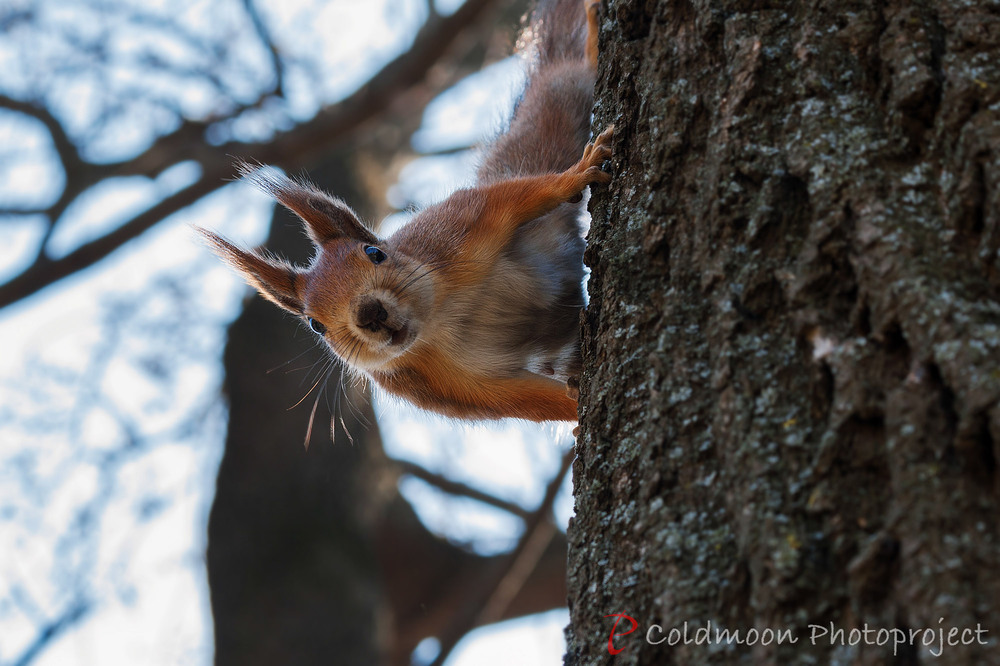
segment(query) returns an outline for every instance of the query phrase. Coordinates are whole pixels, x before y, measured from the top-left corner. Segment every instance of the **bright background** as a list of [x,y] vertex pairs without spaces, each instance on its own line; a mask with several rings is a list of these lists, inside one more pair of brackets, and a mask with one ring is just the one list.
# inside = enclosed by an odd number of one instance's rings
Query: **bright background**
[[[246,185],[235,182],[173,216],[95,267],[0,312],[0,665],[208,665],[212,658],[212,633],[204,560],[207,519],[225,432],[226,406],[220,395],[225,328],[238,313],[247,289],[192,238],[191,225],[207,227],[252,245],[263,241],[273,204]],[[220,103],[212,89],[159,73],[144,55],[197,62],[183,43],[167,35],[156,22],[167,16],[189,34],[247,34],[240,2],[233,0],[140,1],[0,0],[0,91],[29,99],[44,79],[48,100],[69,129],[90,127],[110,95],[127,95],[131,88],[156,91],[191,117],[200,117]],[[407,45],[427,12],[424,0],[275,1],[257,4],[289,62],[286,107],[247,115],[226,130],[240,139],[264,139],[283,124],[312,117],[318,107],[345,96]],[[549,427],[469,427],[422,415],[393,401],[378,400],[376,408],[388,452],[530,508],[537,505],[562,456],[569,432]],[[461,83],[429,106],[414,147],[427,153],[467,145],[494,132],[517,87],[518,63],[511,58]],[[48,247],[64,254],[197,178],[196,164],[176,166],[156,179],[118,178],[93,189],[70,210]],[[63,175],[47,133],[37,121],[0,109],[0,208],[49,203],[58,195]],[[447,663],[453,666],[561,664],[566,611],[556,611],[476,630],[458,646]],[[431,529],[487,554],[514,546],[522,528],[517,519],[475,502],[448,497],[419,480],[403,480],[400,490]],[[83,144],[88,159],[113,161],[135,155],[177,120],[150,102],[117,109],[115,119]],[[389,194],[391,203],[435,201],[468,179],[474,159],[464,152],[411,162]],[[234,41],[214,64],[231,95],[251,97],[266,84],[267,56],[259,44]],[[38,219],[0,214],[0,279],[30,263],[43,229]],[[125,64],[92,77],[85,62],[70,68],[60,30],[93,41]],[[564,524],[572,509],[568,482],[556,506]],[[46,30],[19,30],[12,19],[24,14]],[[140,14],[150,19],[141,30],[125,19]],[[31,649],[47,631],[54,637],[35,653]],[[333,63],[318,74],[309,65],[316,62]],[[459,3],[435,2],[443,14]],[[433,644],[418,651],[433,658]]]

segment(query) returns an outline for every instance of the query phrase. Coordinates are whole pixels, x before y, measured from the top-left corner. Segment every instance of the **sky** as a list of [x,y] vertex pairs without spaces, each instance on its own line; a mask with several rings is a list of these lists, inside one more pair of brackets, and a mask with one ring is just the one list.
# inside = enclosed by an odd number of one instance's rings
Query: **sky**
[[[34,661],[41,666],[210,664],[212,635],[204,562],[207,517],[224,436],[221,357],[226,328],[248,290],[193,239],[191,226],[205,226],[250,245],[262,242],[273,204],[246,184],[234,182],[173,217],[95,267],[0,313],[0,505],[0,666],[22,651],[40,625],[80,599],[98,599],[82,620]],[[554,474],[569,436],[567,427],[464,426],[379,398],[376,407],[388,452],[529,507],[540,502],[546,480]],[[337,63],[317,91],[293,68],[289,74],[290,115],[306,118],[321,104],[349,92],[400,49],[422,17],[423,0],[384,0],[368,3],[332,0],[316,15],[303,1],[259,4],[278,41],[306,20],[318,27],[313,33],[295,34],[294,47]],[[517,85],[517,63],[511,59],[460,85],[430,105],[414,147],[428,152],[466,144],[492,132]],[[96,188],[67,213],[67,221],[49,247],[64,253],[196,178],[196,166],[182,164],[154,180],[118,179]],[[543,666],[561,664],[565,610],[477,629],[460,644],[448,661],[449,666],[508,664]],[[468,500],[448,497],[412,478],[399,488],[431,529],[487,553],[502,552],[515,544],[520,528],[516,519]],[[3,111],[0,116],[0,170],[4,175],[0,204],[52,197],[59,174],[45,134],[37,124]],[[433,202],[470,178],[469,156],[456,155],[405,168],[389,200]],[[24,265],[40,235],[38,222],[0,219],[0,278]],[[156,121],[126,116],[110,135],[96,138],[90,149],[109,159],[133,153],[149,141]],[[191,0],[174,5],[165,1],[142,4],[152,12],[170,8],[197,30],[235,20],[225,4]],[[19,3],[52,21],[90,29],[84,4],[40,0]],[[24,64],[15,45],[0,40],[0,88],[16,91]],[[88,83],[73,79],[65,93],[83,101],[65,114],[69,124],[86,122]],[[183,94],[184,109],[196,115],[212,99],[196,89]],[[564,524],[573,509],[568,482],[557,503],[557,515]],[[108,40],[109,47],[127,53],[143,40],[141,35]],[[42,58],[60,58],[57,44],[32,45]],[[247,49],[243,79],[251,88],[254,55]],[[182,350],[163,363],[163,344]],[[251,120],[237,132],[265,132]],[[321,26],[346,26],[334,39]],[[437,2],[440,11],[451,11],[458,2]],[[431,658],[435,646],[427,643],[420,652]]]

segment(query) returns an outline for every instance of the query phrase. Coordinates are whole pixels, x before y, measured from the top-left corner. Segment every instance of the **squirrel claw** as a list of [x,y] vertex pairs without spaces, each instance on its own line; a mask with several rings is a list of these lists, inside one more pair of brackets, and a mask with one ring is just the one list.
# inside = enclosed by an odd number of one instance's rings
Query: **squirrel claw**
[[598,166],[589,167],[585,173],[589,178],[588,183],[600,183],[605,184],[611,181],[611,174],[604,171]]
[[580,201],[581,190],[591,183],[608,183],[612,179],[611,175],[601,169],[601,164],[612,156],[611,144],[614,126],[611,125],[595,139],[593,143],[587,145],[580,160],[567,172],[575,175],[577,188],[567,200],[572,201]]

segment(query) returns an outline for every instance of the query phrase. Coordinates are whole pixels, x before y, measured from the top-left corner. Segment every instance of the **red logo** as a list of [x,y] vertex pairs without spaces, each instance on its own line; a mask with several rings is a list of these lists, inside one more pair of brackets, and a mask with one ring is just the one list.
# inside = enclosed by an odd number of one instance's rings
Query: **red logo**
[[625,636],[635,631],[638,627],[637,621],[624,613],[606,615],[605,617],[617,617],[612,628],[608,643],[608,650],[611,655],[617,655],[625,649],[623,648],[615,649],[613,642],[616,635],[618,625],[623,618],[627,620],[631,623],[631,628],[627,631],[617,634],[619,636]]

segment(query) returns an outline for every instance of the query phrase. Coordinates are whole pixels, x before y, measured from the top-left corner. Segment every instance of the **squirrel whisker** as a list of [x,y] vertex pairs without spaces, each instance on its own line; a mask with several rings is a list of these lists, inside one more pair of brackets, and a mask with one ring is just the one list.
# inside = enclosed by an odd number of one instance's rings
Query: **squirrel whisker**
[[245,250],[210,232],[203,232],[212,248],[267,299],[307,321],[353,378],[374,380],[383,390],[446,416],[471,419],[518,418],[539,421],[577,419],[576,390],[567,383],[580,372],[579,317],[568,316],[567,309],[583,310],[583,238],[579,220],[584,190],[612,179],[601,167],[612,157],[613,128],[609,127],[589,143],[597,60],[599,0],[542,0],[533,14],[525,42],[533,52],[524,91],[512,114],[508,129],[484,150],[474,184],[421,211],[389,237],[381,238],[342,201],[310,184],[246,163],[239,167],[245,177],[299,216],[318,251],[309,266],[297,267],[265,252]]

